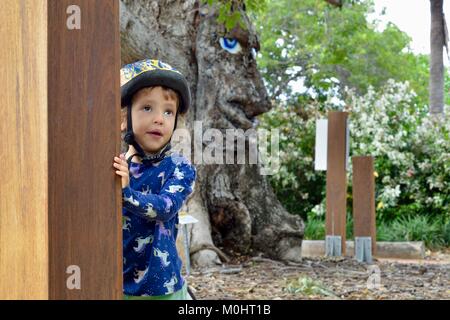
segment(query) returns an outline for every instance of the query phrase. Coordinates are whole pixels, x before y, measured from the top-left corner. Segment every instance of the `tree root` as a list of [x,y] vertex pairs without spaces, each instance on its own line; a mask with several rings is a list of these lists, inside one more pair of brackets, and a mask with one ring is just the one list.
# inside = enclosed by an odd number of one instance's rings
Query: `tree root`
[[200,251],[205,250],[211,250],[215,252],[223,262],[228,263],[230,260],[225,253],[215,246],[211,244],[200,244],[190,248],[190,255],[192,255]]

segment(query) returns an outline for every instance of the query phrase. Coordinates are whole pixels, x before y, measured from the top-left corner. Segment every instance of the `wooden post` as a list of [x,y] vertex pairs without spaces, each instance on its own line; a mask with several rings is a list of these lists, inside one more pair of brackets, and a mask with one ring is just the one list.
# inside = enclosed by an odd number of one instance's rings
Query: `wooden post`
[[0,157],[3,168],[0,172],[0,299],[122,299],[122,233],[120,180],[115,177],[112,158],[120,152],[120,90],[119,79],[120,59],[119,0],[3,0],[0,12],[0,82],[2,89]]
[[347,186],[346,167],[347,129],[347,122],[348,112],[329,112],[328,123],[328,133],[327,164],[326,187],[326,235],[331,236],[341,236],[341,244],[342,254],[345,255],[346,231],[346,206]]
[[372,254],[376,255],[376,236],[375,201],[374,160],[372,156],[352,156],[353,172],[353,207],[354,229],[354,237],[371,237]]

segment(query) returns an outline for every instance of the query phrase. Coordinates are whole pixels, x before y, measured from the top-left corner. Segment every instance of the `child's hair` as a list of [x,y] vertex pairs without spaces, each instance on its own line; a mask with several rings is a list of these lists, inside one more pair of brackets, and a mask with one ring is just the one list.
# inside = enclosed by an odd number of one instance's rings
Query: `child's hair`
[[176,101],[176,107],[178,111],[178,108],[180,103],[180,99],[179,95],[176,91],[172,89],[161,85],[162,86],[156,86],[146,87],[141,89],[134,94],[132,100],[132,104],[134,100],[134,98],[138,93],[142,91],[146,91],[151,92],[154,88],[159,87],[161,87],[163,91],[163,95],[166,100],[172,100]]

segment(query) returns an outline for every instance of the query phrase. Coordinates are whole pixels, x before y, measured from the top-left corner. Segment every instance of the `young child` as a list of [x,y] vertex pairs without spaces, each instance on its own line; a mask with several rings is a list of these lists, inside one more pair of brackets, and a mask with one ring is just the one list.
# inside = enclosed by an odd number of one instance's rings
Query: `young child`
[[114,167],[122,182],[123,208],[123,275],[125,299],[159,299],[182,300],[189,299],[186,283],[181,274],[181,261],[176,250],[176,239],[178,232],[178,211],[192,191],[195,183],[196,169],[185,157],[170,151],[170,141],[176,126],[178,116],[186,113],[190,104],[190,91],[186,80],[182,74],[168,65],[156,60],[143,60],[124,66],[121,70],[121,100],[123,116],[121,130],[126,132],[124,140],[130,146],[127,153],[114,158]]

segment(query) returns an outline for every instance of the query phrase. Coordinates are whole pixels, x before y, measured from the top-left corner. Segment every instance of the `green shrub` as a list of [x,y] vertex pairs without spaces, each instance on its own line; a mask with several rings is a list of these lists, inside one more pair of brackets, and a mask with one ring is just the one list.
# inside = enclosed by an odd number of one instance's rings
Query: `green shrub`
[[307,240],[321,240],[325,239],[325,222],[323,219],[319,218],[309,217],[305,224],[304,238]]
[[[377,241],[423,241],[428,248],[437,249],[441,247],[450,245],[450,224],[438,219],[433,219],[423,216],[412,216],[410,217],[402,217],[390,222],[378,221],[376,231]],[[317,217],[313,214],[309,214],[305,226],[305,240],[324,240],[326,235],[325,228],[325,217]],[[347,233],[346,236],[348,240],[354,239],[353,230],[354,226],[353,219],[350,215],[347,218],[346,229]]]
[[346,226],[346,238],[349,239],[353,239],[354,237],[353,231],[354,231],[354,222],[352,215],[348,214],[347,213]]
[[412,216],[408,217],[401,217],[391,222],[379,222],[377,225],[377,241],[423,241],[428,248],[436,249],[449,244],[448,239],[449,234],[448,226],[441,219],[434,219],[423,216]]
[[401,217],[393,222],[390,227],[392,229],[392,233],[395,240],[414,241],[424,241],[427,247],[434,248],[445,245],[444,235],[442,231],[442,221],[438,220],[431,220],[424,216],[417,216],[413,217]]
[[381,222],[377,224],[376,229],[376,235],[377,241],[399,241],[398,237],[397,239],[396,239],[394,234],[393,234],[392,230],[388,224],[389,223],[383,222]]
[[[417,104],[416,96],[407,83],[402,84],[389,81],[384,88],[376,92],[370,88],[365,96],[359,96],[352,91],[348,91],[345,111],[349,111],[350,137],[350,156],[359,155],[372,155],[375,159],[375,192],[377,217],[380,221],[388,223],[401,218],[426,216],[435,221],[448,221],[450,217],[449,209],[450,205],[450,108],[446,105],[444,117],[435,120],[429,116],[428,107]],[[264,114],[260,117],[262,129],[279,129],[280,137],[280,170],[269,178],[277,196],[290,213],[301,215],[306,220],[309,212],[313,212],[319,217],[324,215],[326,179],[324,171],[314,171],[315,119],[325,118],[330,110],[338,110],[343,109],[330,101],[324,103],[310,102],[299,105],[281,105]],[[348,187],[350,193],[352,188],[352,166],[349,160],[348,173]],[[397,237],[390,230],[382,231],[381,237]],[[415,226],[413,220],[404,220]],[[349,211],[351,212],[351,202],[349,197]],[[420,224],[421,219],[414,222]]]
[[446,246],[450,246],[450,221],[443,225],[443,230],[442,232],[444,241]]

